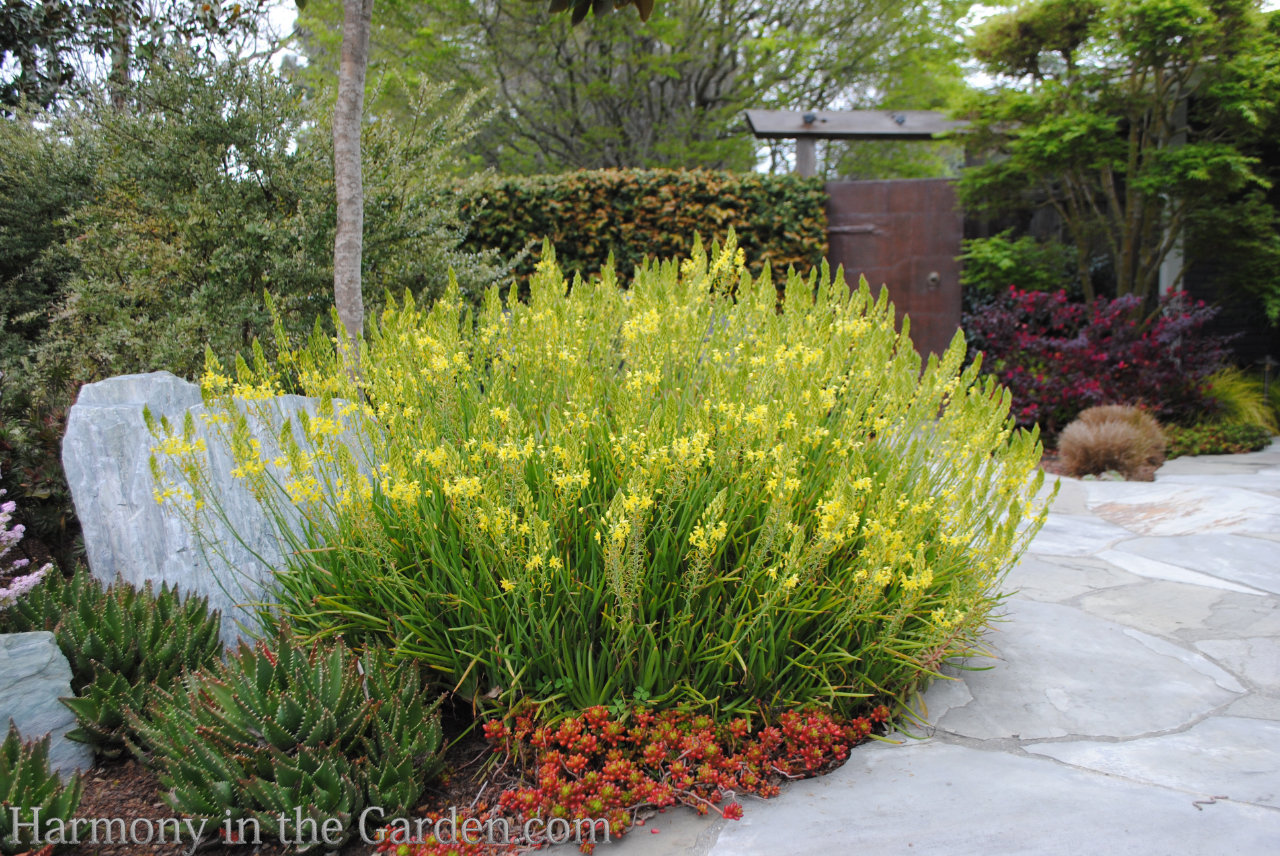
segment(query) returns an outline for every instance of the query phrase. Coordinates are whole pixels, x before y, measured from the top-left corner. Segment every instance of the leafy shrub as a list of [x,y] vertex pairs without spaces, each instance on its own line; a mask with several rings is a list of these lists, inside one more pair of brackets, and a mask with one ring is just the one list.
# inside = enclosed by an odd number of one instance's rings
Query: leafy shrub
[[963,241],[961,284],[966,288],[995,294],[1010,286],[1017,286],[1027,291],[1046,292],[1065,289],[1072,280],[1074,273],[1074,250],[1056,242],[1041,243],[1029,235],[1012,240],[1012,229],[987,238],[970,239]]
[[[48,735],[37,741],[24,743],[15,726],[10,722],[6,738],[0,747],[0,853],[15,854],[29,851],[34,843],[31,826],[35,821],[35,811],[39,811],[39,836],[42,840],[54,830],[59,823],[65,824],[74,814],[81,797],[82,787],[79,775],[74,775],[68,785],[64,786],[58,774],[49,767],[48,759],[50,739]],[[22,832],[14,832],[14,808],[21,826]]]
[[[624,701],[691,705],[731,714],[821,702],[852,714],[878,697],[904,694],[977,639],[994,602],[997,581],[1037,529],[1018,522],[1044,513],[1030,504],[1040,448],[1034,433],[1012,432],[1006,393],[963,363],[962,339],[923,371],[906,333],[897,334],[889,301],[819,274],[788,277],[782,313],[773,281],[749,277],[731,240],[724,250],[644,267],[625,293],[611,274],[570,289],[547,251],[526,304],[489,293],[474,326],[456,290],[428,311],[407,300],[388,306],[370,330],[357,389],[330,340],[319,335],[276,367],[239,365],[235,383],[212,361],[203,383],[246,485],[282,523],[297,510],[306,517],[303,538],[282,526],[296,553],[278,573],[283,609],[304,633],[385,642],[481,705],[540,701],[565,710]],[[317,411],[255,447],[245,421],[253,410],[269,425],[273,391],[295,385],[320,399]],[[193,450],[160,464],[212,513],[218,504],[200,477],[208,462],[192,443],[173,443]],[[338,437],[362,437],[353,451]]]
[[68,734],[108,757],[119,755],[128,743],[139,739],[130,719],[133,714],[143,712],[156,691],[173,686],[184,672],[214,663],[222,653],[219,612],[209,612],[206,598],[180,597],[177,590],[164,585],[155,593],[149,583],[140,590],[120,580],[106,589],[81,567],[70,579],[54,576],[4,616],[3,624],[9,631],[52,630],[72,669],[72,690],[76,697],[63,701],[76,715],[79,727]]
[[[0,334],[0,466],[21,475],[16,493],[31,530],[69,567],[78,528],[60,462],[61,428],[79,385],[113,375],[164,369],[189,378],[199,374],[206,345],[228,360],[270,329],[261,294],[270,287],[289,329],[305,335],[332,304],[332,259],[335,216],[331,140],[322,104],[301,98],[268,64],[177,54],[161,56],[131,91],[131,110],[89,100],[55,115],[34,114],[0,124]],[[508,271],[493,253],[459,249],[467,227],[458,216],[450,165],[472,129],[468,98],[447,100],[440,90],[425,90],[416,98],[411,132],[399,133],[393,123],[369,123],[363,138],[365,206],[364,278],[367,303],[375,308],[386,288],[430,300],[443,291],[452,267],[463,289],[476,294]]]
[[1234,424],[1217,422],[1186,426],[1167,426],[1165,430],[1168,443],[1168,457],[1173,458],[1182,456],[1232,454],[1260,451],[1268,446],[1273,438],[1270,430],[1254,424]]
[[133,723],[151,747],[168,804],[182,814],[220,825],[227,818],[256,822],[264,840],[293,841],[301,851],[326,844],[304,821],[314,820],[319,831],[330,818],[339,820],[342,832],[333,836],[330,849],[348,841],[363,808],[374,805],[393,817],[412,809],[426,784],[440,770],[441,733],[436,703],[427,703],[416,668],[391,663],[385,655],[373,651],[358,659],[343,643],[303,647],[281,628],[273,643],[242,644],[230,659],[188,676],[180,687],[160,692],[147,718],[133,717]]
[[8,474],[13,496],[17,499],[27,534],[43,543],[60,567],[71,567],[82,557],[83,546],[79,539],[80,529],[61,461],[61,444],[68,410],[74,399],[77,387],[68,383],[63,372],[46,375],[42,384],[34,384],[32,378],[36,377],[27,360],[16,370],[0,374],[0,469]]
[[[226,359],[248,351],[255,336],[267,336],[271,322],[261,303],[264,289],[272,289],[281,317],[292,331],[305,335],[332,304],[332,260],[335,208],[330,134],[316,131],[329,122],[269,69],[258,64],[179,56],[150,72],[134,91],[138,109],[123,112],[104,106],[62,119],[48,132],[103,139],[99,177],[88,200],[70,213],[71,236],[66,245],[78,268],[51,317],[48,339],[38,348],[43,367],[65,364],[73,379],[85,381],[120,373],[166,369],[185,377],[199,374],[206,345]],[[452,266],[463,288],[479,291],[504,273],[491,256],[457,250],[466,230],[458,216],[447,165],[469,130],[467,99],[442,111],[444,93],[429,89],[419,95],[414,135],[402,135],[384,123],[373,123],[364,136],[366,230],[364,276],[370,303],[376,305],[385,290],[408,291],[427,301],[443,291]]]
[[[464,246],[476,249],[495,248],[511,258],[531,245],[551,241],[559,264],[568,274],[598,275],[607,256],[613,255],[615,270],[625,279],[648,258],[688,255],[690,234],[712,228],[718,235],[736,229],[755,275],[768,263],[780,274],[791,265],[804,271],[820,263],[826,252],[826,197],[821,179],[692,170],[591,170],[552,176],[508,178],[467,191],[461,201],[462,216],[471,218],[471,231]],[[532,274],[537,259],[530,257],[517,270],[523,278]]]
[[1274,434],[1280,432],[1275,411],[1269,402],[1262,383],[1258,378],[1247,375],[1237,367],[1229,366],[1216,372],[1208,378],[1208,393],[1220,409],[1223,421],[1232,424],[1243,424],[1259,426]]
[[1070,302],[1064,292],[1046,294],[1012,288],[976,313],[965,315],[964,326],[973,347],[984,354],[984,366],[1013,394],[1013,412],[1020,427],[1038,426],[1052,438],[1082,410],[1099,404],[1140,403],[1163,424],[1191,421],[1214,409],[1206,387],[1207,378],[1224,363],[1225,340],[1201,332],[1215,311],[1202,302],[1190,303],[1183,293],[1167,295],[1154,317],[1140,319],[1141,300],[1133,295],[1111,300],[1099,298],[1088,304]]
[[1126,479],[1152,481],[1155,469],[1164,460],[1165,440],[1159,425],[1150,414],[1131,406],[1105,405],[1086,409],[1062,431],[1058,439],[1060,460],[1067,473],[1073,476],[1094,475],[1113,470],[1120,472]]

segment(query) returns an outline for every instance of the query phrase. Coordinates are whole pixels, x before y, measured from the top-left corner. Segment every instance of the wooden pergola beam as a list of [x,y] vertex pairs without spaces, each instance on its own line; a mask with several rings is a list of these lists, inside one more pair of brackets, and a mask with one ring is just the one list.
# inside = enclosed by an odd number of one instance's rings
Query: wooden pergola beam
[[792,111],[746,110],[746,118],[756,138],[779,139],[827,139],[920,141],[933,139],[938,135],[966,126],[966,122],[948,119],[942,112],[922,110]]

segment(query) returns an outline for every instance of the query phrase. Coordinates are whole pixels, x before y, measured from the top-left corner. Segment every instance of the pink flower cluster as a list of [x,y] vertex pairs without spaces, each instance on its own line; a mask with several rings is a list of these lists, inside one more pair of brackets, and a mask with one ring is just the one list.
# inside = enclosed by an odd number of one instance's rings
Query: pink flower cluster
[[[4,609],[16,603],[18,599],[35,587],[53,567],[51,563],[33,571],[28,571],[30,560],[26,558],[7,559],[10,552],[17,546],[24,536],[26,527],[21,524],[9,526],[16,508],[15,501],[0,503],[0,609]],[[7,492],[0,489],[0,497]]]

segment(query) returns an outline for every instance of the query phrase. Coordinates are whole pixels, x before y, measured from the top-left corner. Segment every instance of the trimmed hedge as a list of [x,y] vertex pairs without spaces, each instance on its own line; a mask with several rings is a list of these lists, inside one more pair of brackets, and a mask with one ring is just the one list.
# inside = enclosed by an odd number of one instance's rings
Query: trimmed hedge
[[612,252],[620,279],[627,279],[646,256],[668,258],[689,253],[691,235],[721,240],[732,226],[755,276],[767,262],[778,275],[792,265],[805,274],[827,254],[825,196],[822,179],[782,175],[742,174],[701,170],[600,170],[523,178],[507,178],[461,194],[462,218],[473,220],[465,249],[494,248],[512,257],[533,243],[533,250],[517,269],[522,281],[534,271],[543,239],[552,241],[560,267],[566,273],[597,274],[604,259]]

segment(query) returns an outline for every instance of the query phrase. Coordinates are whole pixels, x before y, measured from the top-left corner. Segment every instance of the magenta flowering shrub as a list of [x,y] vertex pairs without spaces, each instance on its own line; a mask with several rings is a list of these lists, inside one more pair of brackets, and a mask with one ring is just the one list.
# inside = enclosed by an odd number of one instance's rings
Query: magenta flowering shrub
[[[23,538],[25,533],[25,526],[21,524],[10,525],[16,510],[16,503],[12,501],[0,503],[0,610],[9,607],[41,581],[53,566],[49,563],[34,571],[29,570],[30,558],[11,558],[10,554]],[[0,498],[7,492],[0,488]]]
[[984,371],[995,375],[1013,393],[1013,414],[1022,428],[1038,424],[1046,438],[1052,438],[1084,409],[1101,404],[1129,404],[1142,407],[1163,423],[1185,423],[1201,419],[1215,407],[1207,391],[1206,378],[1224,365],[1227,339],[1206,334],[1203,328],[1217,310],[1180,292],[1165,296],[1156,312],[1142,317],[1140,297],[1128,296],[1110,300],[1100,298],[1088,304],[1069,301],[1065,292],[1028,292],[1012,287],[990,303],[965,316],[964,325],[972,349],[983,353]]

